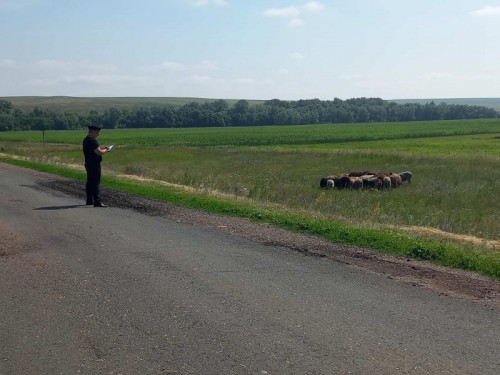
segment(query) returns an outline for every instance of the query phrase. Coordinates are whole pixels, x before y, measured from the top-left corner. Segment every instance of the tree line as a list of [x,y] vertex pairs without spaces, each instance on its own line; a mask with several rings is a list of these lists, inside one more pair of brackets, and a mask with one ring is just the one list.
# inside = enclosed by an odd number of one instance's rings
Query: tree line
[[92,110],[87,114],[81,114],[53,111],[37,107],[30,111],[17,110],[9,101],[0,100],[0,131],[19,130],[62,130],[81,129],[93,124],[99,124],[106,128],[172,128],[250,126],[271,125],[298,125],[326,123],[347,123],[421,121],[465,119],[495,118],[500,117],[500,113],[491,108],[480,106],[439,103],[430,102],[425,104],[413,103],[399,104],[378,98],[356,98],[344,100],[336,98],[330,101],[324,101],[317,99],[290,101],[275,99],[256,105],[251,104],[246,100],[240,100],[231,106],[224,100],[202,103],[194,102],[181,106],[156,106],[127,109],[110,108],[101,113]]

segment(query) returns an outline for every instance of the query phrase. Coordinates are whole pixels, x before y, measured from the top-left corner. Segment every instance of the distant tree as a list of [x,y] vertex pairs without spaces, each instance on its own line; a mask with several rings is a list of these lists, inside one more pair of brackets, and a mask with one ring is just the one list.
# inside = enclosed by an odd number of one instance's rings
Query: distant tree
[[212,102],[208,102],[203,105],[204,108],[208,110],[211,110],[215,112],[220,112],[227,111],[229,107],[227,102],[224,100],[219,100]]
[[11,102],[4,100],[0,100],[0,113],[7,114],[11,112],[12,108],[13,107]]
[[0,131],[5,131],[14,130],[14,117],[9,114],[4,113],[0,112]]
[[110,108],[101,113],[94,110],[84,114],[57,112],[37,107],[30,112],[25,112],[12,106],[8,101],[0,100],[0,131],[13,130],[49,130],[80,129],[95,123],[101,124],[106,128],[154,128],[177,127],[207,127],[285,125],[327,123],[336,123],[400,121],[422,120],[427,121],[445,119],[451,120],[458,119],[495,118],[500,116],[498,112],[493,109],[481,106],[462,105],[441,103],[437,105],[433,102],[423,104],[413,103],[401,104],[385,101],[379,98],[363,98],[342,99],[336,98],[332,101],[322,101],[318,99],[304,99],[296,101],[269,100],[260,105],[252,105],[246,100],[239,100],[232,107],[224,100],[217,100],[204,103],[194,102],[182,106],[142,107],[132,110]]
[[236,113],[243,114],[247,112],[249,108],[249,102],[246,100],[238,100],[240,101],[236,102],[233,108],[233,112]]
[[368,105],[367,109],[369,113],[369,117],[371,122],[383,122],[387,121],[387,111],[385,107],[381,105]]
[[106,110],[105,110],[101,118],[102,118],[102,124],[104,128],[112,129],[121,127],[122,124],[125,117],[125,111],[120,109],[115,108],[111,108]]
[[35,107],[31,113],[30,126],[32,130],[48,130],[53,129],[54,125],[54,119],[52,113],[47,110],[39,107]]
[[432,100],[430,103],[426,103],[424,106],[423,114],[424,116],[424,120],[439,120],[443,118],[443,112],[444,108],[442,106],[440,107],[436,105]]

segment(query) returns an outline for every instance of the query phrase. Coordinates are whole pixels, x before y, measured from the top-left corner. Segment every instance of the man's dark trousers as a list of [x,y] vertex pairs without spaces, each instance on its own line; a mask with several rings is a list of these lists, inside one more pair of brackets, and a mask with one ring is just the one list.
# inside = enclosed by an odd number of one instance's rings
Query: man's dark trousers
[[85,167],[87,172],[86,193],[86,204],[92,204],[96,205],[101,203],[100,193],[101,165],[95,166],[90,166],[86,165]]

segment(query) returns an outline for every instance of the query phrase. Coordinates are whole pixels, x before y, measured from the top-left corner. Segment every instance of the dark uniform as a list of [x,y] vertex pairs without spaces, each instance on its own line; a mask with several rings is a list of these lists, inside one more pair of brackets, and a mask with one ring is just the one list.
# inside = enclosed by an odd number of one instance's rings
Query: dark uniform
[[101,168],[102,156],[95,153],[95,149],[99,147],[97,140],[87,136],[83,141],[83,151],[85,158],[85,168],[87,173],[86,192],[86,205],[97,205],[101,204],[100,191]]

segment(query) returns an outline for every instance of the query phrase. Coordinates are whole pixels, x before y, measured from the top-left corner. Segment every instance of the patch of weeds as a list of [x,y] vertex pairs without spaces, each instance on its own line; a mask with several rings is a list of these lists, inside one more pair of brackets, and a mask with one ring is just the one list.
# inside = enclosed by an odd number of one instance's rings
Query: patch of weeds
[[409,256],[417,259],[426,260],[435,260],[438,258],[435,252],[421,243],[418,243],[411,247],[407,254]]
[[126,166],[124,169],[124,174],[138,176],[146,176],[147,172],[146,170],[142,168],[137,166],[132,165],[130,166]]
[[196,184],[196,180],[195,176],[191,175],[188,171],[186,171],[181,179],[180,183],[183,185],[189,186],[193,186]]

